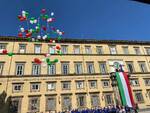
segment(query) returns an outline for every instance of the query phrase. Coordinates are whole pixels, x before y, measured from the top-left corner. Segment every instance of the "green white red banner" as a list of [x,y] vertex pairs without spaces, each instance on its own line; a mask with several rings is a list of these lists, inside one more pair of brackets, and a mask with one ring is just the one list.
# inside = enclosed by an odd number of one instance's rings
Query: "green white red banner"
[[128,78],[127,73],[123,72],[116,72],[116,77],[117,81],[120,94],[121,99],[122,101],[122,105],[126,106],[127,105],[130,107],[134,107],[135,104],[134,101],[131,88],[130,83]]

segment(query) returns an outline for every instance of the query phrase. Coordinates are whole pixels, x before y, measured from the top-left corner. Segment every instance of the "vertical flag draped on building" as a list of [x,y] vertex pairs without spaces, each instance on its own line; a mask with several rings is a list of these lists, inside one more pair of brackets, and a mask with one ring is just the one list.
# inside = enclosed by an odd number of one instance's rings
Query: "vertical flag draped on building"
[[121,98],[122,102],[122,103],[124,106],[127,105],[130,107],[134,107],[134,102],[132,93],[129,81],[126,73],[124,72],[116,72],[116,77],[118,84],[118,86]]

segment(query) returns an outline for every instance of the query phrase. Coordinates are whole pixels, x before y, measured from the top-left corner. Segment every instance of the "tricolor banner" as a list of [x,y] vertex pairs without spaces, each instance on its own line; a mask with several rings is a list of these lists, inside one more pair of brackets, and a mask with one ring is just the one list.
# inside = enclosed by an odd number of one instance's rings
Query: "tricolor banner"
[[118,83],[119,93],[120,91],[120,96],[122,101],[122,105],[126,106],[127,105],[130,107],[134,107],[135,104],[134,103],[132,92],[130,85],[130,83],[128,79],[127,73],[123,72],[116,72],[116,78]]

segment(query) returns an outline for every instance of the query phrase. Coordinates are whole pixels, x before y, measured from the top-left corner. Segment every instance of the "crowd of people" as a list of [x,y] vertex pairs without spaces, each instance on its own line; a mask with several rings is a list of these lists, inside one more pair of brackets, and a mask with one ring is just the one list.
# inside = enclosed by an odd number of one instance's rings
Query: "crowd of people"
[[91,109],[86,108],[82,109],[75,109],[68,111],[70,110],[63,111],[58,113],[138,113],[138,108],[131,108],[127,106],[117,106],[111,105],[106,107],[101,108],[103,107],[98,107]]

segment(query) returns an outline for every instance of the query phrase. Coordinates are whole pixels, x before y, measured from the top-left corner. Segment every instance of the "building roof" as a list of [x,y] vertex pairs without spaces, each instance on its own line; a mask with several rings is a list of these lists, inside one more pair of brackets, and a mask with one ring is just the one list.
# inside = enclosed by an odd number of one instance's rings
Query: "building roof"
[[[94,44],[121,44],[136,45],[150,45],[150,41],[144,41],[130,40],[103,40],[89,39],[77,39],[69,38],[71,39],[67,38],[62,38],[60,42],[63,43],[78,43],[83,44],[81,43],[86,44],[91,44],[89,43]],[[13,41],[18,42],[27,42],[27,39],[26,38],[18,39],[18,37],[10,36],[0,36],[0,41],[10,41],[15,42]],[[42,39],[39,41],[47,43],[50,41],[46,40],[42,40]],[[55,41],[58,42],[58,40]]]

